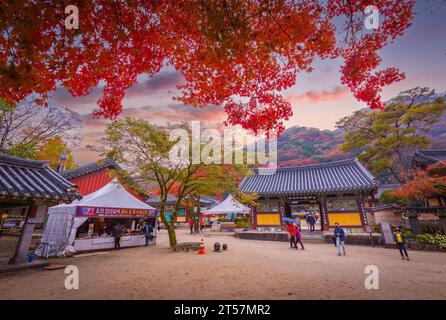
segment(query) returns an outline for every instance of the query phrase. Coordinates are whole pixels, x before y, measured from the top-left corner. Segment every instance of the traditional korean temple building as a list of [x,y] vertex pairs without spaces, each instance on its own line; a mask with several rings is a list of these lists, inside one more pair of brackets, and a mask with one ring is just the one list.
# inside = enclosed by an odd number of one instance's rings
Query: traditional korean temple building
[[69,203],[76,199],[82,198],[77,191],[76,185],[72,183],[54,171],[48,165],[50,161],[41,161],[31,160],[10,156],[0,155],[0,233],[7,233],[11,236],[18,235],[18,243],[14,251],[9,257],[9,262],[13,263],[25,259],[30,244],[35,226],[43,223],[48,207],[62,203]]
[[446,149],[434,149],[430,150],[419,150],[415,152],[414,151],[413,162],[413,166],[418,169],[425,169],[429,166],[434,164],[440,161],[445,161],[446,159]]
[[[420,170],[426,170],[430,166],[435,164],[441,161],[446,161],[446,149],[433,149],[431,150],[419,150],[414,152],[413,159],[412,163],[414,168]],[[446,207],[446,197],[435,196],[437,197],[426,197],[425,202],[426,207],[437,207],[442,208]]]
[[[439,196],[426,196],[423,200],[424,203],[420,206],[406,206],[404,209],[404,216],[409,219],[412,231],[417,234],[420,233],[425,232],[424,228],[428,225],[438,224],[442,232],[446,233],[446,197],[438,195]],[[414,153],[412,163],[413,168],[417,170],[425,170],[430,166],[442,161],[446,161],[446,149],[432,149],[430,150],[419,150]],[[428,229],[432,229],[429,226]]]
[[349,159],[327,163],[290,167],[280,167],[268,174],[256,174],[245,178],[240,185],[240,189],[247,193],[256,193],[259,197],[257,201],[258,205],[252,208],[251,216],[253,228],[263,231],[281,231],[282,217],[291,217],[298,212],[314,212],[321,217],[321,231],[328,231],[337,222],[346,228],[350,228],[354,231],[362,231],[368,224],[365,208],[373,205],[373,201],[379,185],[375,177],[356,159]]
[[[78,192],[82,195],[86,195],[96,191],[111,182],[115,177],[111,174],[111,170],[123,170],[115,161],[109,159],[105,159],[73,169],[61,171],[60,174],[78,187]],[[127,191],[140,200],[145,202],[145,199],[148,195],[132,178],[128,177],[121,179],[118,176],[118,180],[125,186]]]

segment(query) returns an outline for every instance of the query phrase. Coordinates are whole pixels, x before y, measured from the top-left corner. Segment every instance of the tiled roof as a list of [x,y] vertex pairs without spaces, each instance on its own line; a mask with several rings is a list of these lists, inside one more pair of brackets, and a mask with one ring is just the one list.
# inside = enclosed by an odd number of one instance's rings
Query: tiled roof
[[398,209],[398,206],[397,206],[393,204],[383,204],[385,205],[380,205],[373,207],[365,208],[364,210],[367,212],[376,212],[393,209]]
[[[217,201],[211,197],[204,196],[200,196],[200,204],[203,205],[212,205],[216,203],[217,203]],[[150,197],[145,201],[148,203],[155,206],[159,206],[160,204],[160,198],[158,197]],[[169,194],[167,197],[167,203],[168,205],[172,205],[176,203],[177,199],[178,198],[174,196]],[[187,198],[186,201],[189,201],[189,198]]]
[[[150,197],[145,201],[148,203],[155,206],[159,206],[160,204],[160,198],[158,197]],[[171,205],[176,203],[177,199],[178,198],[172,195],[168,195],[167,198],[167,204]]]
[[255,192],[260,195],[302,195],[369,190],[376,190],[378,187],[378,183],[374,176],[356,159],[347,159],[328,163],[290,167],[280,167],[276,169],[275,173],[267,175],[263,174],[257,174],[245,178],[240,185],[240,189],[245,192]]
[[81,197],[76,191],[76,186],[48,167],[48,161],[41,161],[31,160],[10,156],[0,155],[0,195],[33,198],[39,198],[53,200],[58,200],[71,201]]
[[446,149],[434,149],[432,150],[420,150],[415,152],[414,155],[414,159],[415,161],[419,161],[427,164],[428,165],[434,164],[440,161],[446,160]]
[[[105,158],[105,159],[78,167],[78,168],[67,170],[60,172],[62,176],[69,180],[93,173],[99,171],[103,169],[109,169],[122,170],[121,166],[113,160]],[[135,191],[136,191],[143,196],[148,196],[148,194],[145,190],[136,180],[129,176],[127,176],[122,181],[134,187]]]
[[59,173],[67,179],[71,179],[92,173],[107,168],[120,169],[120,166],[114,161],[109,159],[105,159],[100,161],[92,163],[73,169],[67,170],[66,170]]

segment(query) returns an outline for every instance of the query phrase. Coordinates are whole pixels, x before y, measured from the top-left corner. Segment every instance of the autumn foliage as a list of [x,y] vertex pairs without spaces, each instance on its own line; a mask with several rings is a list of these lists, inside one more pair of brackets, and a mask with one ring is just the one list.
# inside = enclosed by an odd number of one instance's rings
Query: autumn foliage
[[442,161],[430,166],[425,170],[419,170],[414,172],[412,180],[405,184],[398,190],[393,192],[393,195],[405,199],[423,199],[426,197],[439,196],[446,197],[446,161]]
[[[342,83],[350,88],[356,98],[367,103],[372,108],[381,108],[380,93],[383,86],[402,79],[404,75],[395,68],[377,69],[381,61],[377,52],[400,35],[410,26],[413,16],[413,0],[376,0],[372,2],[380,11],[380,25],[378,30],[364,30],[364,11],[371,1],[359,0],[244,1],[240,0],[200,1],[195,0],[147,1],[136,0],[118,1],[107,0],[61,1],[16,1],[0,0],[0,97],[13,106],[33,92],[41,96],[36,101],[43,104],[50,92],[63,85],[74,96],[86,95],[97,85],[103,86],[103,94],[94,115],[115,118],[120,114],[125,91],[133,85],[141,74],[154,75],[167,65],[171,65],[183,75],[185,83],[179,87],[181,93],[177,99],[197,107],[224,105],[228,116],[228,123],[239,124],[248,129],[279,132],[283,130],[283,122],[293,114],[290,104],[280,93],[295,84],[298,72],[312,72],[312,62],[317,58],[325,59],[342,58],[344,62],[340,70]],[[70,3],[79,7],[79,30],[66,30],[64,23],[66,16],[64,9]]]

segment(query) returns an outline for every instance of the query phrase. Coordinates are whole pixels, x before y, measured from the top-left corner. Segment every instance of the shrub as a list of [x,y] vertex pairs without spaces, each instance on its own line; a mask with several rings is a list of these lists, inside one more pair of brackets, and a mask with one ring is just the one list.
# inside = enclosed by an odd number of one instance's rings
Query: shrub
[[438,234],[420,234],[415,237],[419,242],[426,244],[434,245],[438,248],[441,249],[445,249],[446,247],[446,235]]
[[245,219],[240,219],[240,220],[235,222],[235,227],[238,228],[250,227],[251,226],[251,222],[249,220]]

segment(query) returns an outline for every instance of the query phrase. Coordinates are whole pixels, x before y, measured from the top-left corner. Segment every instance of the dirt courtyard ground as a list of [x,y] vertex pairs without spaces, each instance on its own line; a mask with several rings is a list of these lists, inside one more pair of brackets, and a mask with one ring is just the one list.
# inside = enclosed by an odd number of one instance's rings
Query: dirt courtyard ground
[[[162,231],[156,246],[124,249],[95,255],[62,259],[53,259],[49,262],[77,265],[79,272],[79,290],[68,290],[64,288],[65,275],[63,269],[50,271],[32,270],[0,275],[0,299],[298,299],[446,299],[446,253],[409,251],[412,261],[402,261],[397,250],[356,246],[347,246],[347,256],[337,257],[333,244],[307,243],[304,251],[289,248],[287,243],[235,239],[231,236],[210,234],[205,237],[206,255],[198,255],[196,251],[175,253],[169,251],[166,231]],[[365,288],[364,281],[367,275],[363,271],[367,265],[376,265],[379,270],[379,290],[369,290]],[[179,241],[199,241],[199,236],[188,235],[185,230],[179,230]],[[229,251],[221,253],[212,252],[213,243],[228,243]]]

